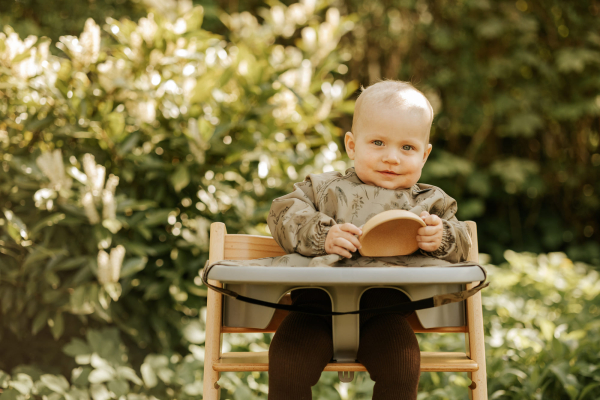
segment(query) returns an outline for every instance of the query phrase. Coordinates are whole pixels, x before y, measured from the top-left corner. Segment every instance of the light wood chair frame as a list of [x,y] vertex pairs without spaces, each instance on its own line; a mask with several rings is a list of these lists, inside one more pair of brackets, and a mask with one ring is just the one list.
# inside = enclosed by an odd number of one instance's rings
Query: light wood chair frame
[[[421,352],[421,372],[439,371],[444,372],[467,372],[472,382],[468,389],[469,400],[487,400],[487,385],[481,291],[465,300],[466,324],[459,327],[423,328],[414,314],[408,320],[415,333],[440,332],[465,332],[465,352]],[[238,371],[268,371],[268,352],[252,352],[222,353],[222,334],[227,333],[275,332],[280,323],[288,312],[277,309],[268,327],[263,329],[228,327],[222,325],[222,295],[209,289],[207,297],[207,303],[203,395],[205,400],[218,400],[220,393],[218,382],[221,372]],[[223,260],[246,260],[259,258],[280,256],[286,254],[272,237],[240,234],[227,234],[225,223],[217,222],[211,224],[209,257],[210,263]],[[365,367],[359,363],[328,363],[324,371],[366,371]],[[472,235],[472,246],[468,261],[478,262],[478,247],[476,225],[473,221],[467,221]],[[221,282],[209,279],[209,283],[222,287]],[[473,282],[466,285],[469,290],[480,282]],[[289,302],[289,295],[281,301]]]

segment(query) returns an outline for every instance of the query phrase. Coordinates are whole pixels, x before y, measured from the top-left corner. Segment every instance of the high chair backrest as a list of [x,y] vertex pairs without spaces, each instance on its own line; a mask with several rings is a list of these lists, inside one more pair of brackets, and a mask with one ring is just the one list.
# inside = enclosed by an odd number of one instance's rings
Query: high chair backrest
[[[431,332],[465,332],[466,353],[443,353],[421,352],[421,371],[468,371],[472,382],[469,391],[469,398],[481,400],[487,399],[487,392],[481,294],[477,293],[465,301],[465,326],[424,329],[414,314],[407,319],[416,333]],[[207,300],[207,314],[205,352],[204,399],[218,399],[219,395],[218,385],[219,373],[225,371],[268,371],[268,355],[260,353],[231,353],[221,354],[221,335],[225,333],[268,332],[275,332],[280,323],[287,314],[287,311],[277,310],[266,329],[243,328],[222,326],[222,312],[223,308],[222,295],[209,289]],[[240,234],[227,234],[225,224],[214,222],[211,226],[209,259],[211,263],[222,260],[244,260],[285,255],[286,253],[275,241],[272,237]],[[329,371],[365,371],[364,367],[357,363],[330,363],[324,370]],[[471,235],[472,245],[468,261],[478,262],[478,246],[475,222],[467,221]],[[282,299],[281,303],[290,303],[289,294]],[[220,281],[208,280],[212,284],[221,286]],[[478,282],[472,282],[467,288],[475,286]]]

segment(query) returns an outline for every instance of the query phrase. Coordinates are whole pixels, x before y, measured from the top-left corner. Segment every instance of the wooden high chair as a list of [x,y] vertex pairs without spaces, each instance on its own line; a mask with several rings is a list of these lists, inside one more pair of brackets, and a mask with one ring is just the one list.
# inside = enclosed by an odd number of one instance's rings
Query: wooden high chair
[[[477,293],[466,300],[455,304],[464,307],[463,326],[449,326],[434,328],[424,328],[419,319],[414,313],[407,318],[415,333],[436,332],[465,332],[466,352],[421,352],[421,371],[467,372],[472,382],[468,390],[470,400],[487,400],[487,387],[481,293]],[[225,333],[275,332],[288,311],[276,310],[265,329],[224,326],[223,310],[228,308],[223,306],[223,295],[212,290],[208,290],[207,303],[203,395],[206,400],[219,400],[219,388],[218,381],[221,372],[246,371],[268,371],[268,352],[253,352],[221,353],[221,335]],[[209,262],[225,260],[247,260],[259,258],[280,256],[286,254],[272,237],[240,234],[227,234],[225,224],[218,222],[211,224],[210,239]],[[355,362],[332,362],[325,367],[324,371],[337,371],[341,374],[353,373],[353,371],[367,371],[362,364]],[[478,248],[475,222],[467,221],[471,232],[473,245],[469,257],[469,261],[478,262]],[[281,299],[280,303],[291,304],[288,294]],[[222,287],[222,283],[217,280],[209,279],[210,284]],[[476,281],[465,285],[469,289],[480,283]],[[357,309],[350,305],[349,310]],[[449,306],[444,305],[435,309]]]

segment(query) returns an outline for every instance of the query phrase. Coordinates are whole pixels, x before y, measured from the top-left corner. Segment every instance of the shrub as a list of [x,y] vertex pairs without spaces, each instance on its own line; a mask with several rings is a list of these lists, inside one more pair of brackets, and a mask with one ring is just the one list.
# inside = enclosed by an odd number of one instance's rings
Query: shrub
[[[353,23],[332,7],[308,3],[288,7],[275,6],[262,10],[263,22],[248,13],[220,16],[230,32],[227,38],[202,29],[203,7],[196,7],[172,16],[156,11],[137,21],[108,19],[104,31],[90,19],[79,37],[63,36],[58,44],[65,57],[52,56],[50,40],[31,36],[23,40],[7,26],[0,36],[0,240],[1,346],[11,357],[0,359],[0,368],[7,371],[20,364],[33,363],[42,371],[68,376],[76,363],[59,352],[63,345],[107,326],[118,328],[132,366],[138,368],[148,362],[147,354],[186,358],[203,342],[198,314],[206,302],[197,272],[207,259],[209,223],[225,220],[231,232],[267,234],[265,222],[271,199],[287,184],[315,170],[345,168],[332,138],[339,133],[332,120],[353,106],[346,98],[357,89],[330,74],[344,61],[335,45]],[[138,384],[132,379],[113,383],[113,393],[122,392],[127,384]],[[288,21],[283,30],[282,17]]]

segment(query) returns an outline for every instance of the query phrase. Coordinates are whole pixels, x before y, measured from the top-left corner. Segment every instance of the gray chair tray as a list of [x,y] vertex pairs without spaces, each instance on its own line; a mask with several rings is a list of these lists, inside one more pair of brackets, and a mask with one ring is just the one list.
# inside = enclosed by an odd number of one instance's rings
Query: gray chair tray
[[[351,311],[359,308],[360,298],[366,290],[379,287],[390,287],[401,291],[408,295],[411,300],[418,300],[441,294],[463,291],[465,284],[486,279],[483,272],[479,266],[441,267],[383,267],[363,268],[341,267],[284,267],[262,266],[235,266],[215,265],[210,271],[210,278],[223,282],[225,287],[245,296],[276,303],[289,291],[302,288],[321,288],[329,294],[334,311]],[[274,313],[274,309],[242,302],[225,296],[223,308],[223,326],[265,329]],[[354,361],[358,347],[359,335],[359,315],[354,315],[333,316],[334,359],[339,362]],[[424,328],[459,326],[465,326],[464,301],[416,311],[416,315]]]
[[210,278],[228,283],[283,284],[306,285],[389,285],[404,284],[419,285],[465,283],[485,280],[485,275],[479,266],[443,267],[382,267],[364,268],[342,267],[284,267],[262,266],[235,266],[215,265],[210,271]]

